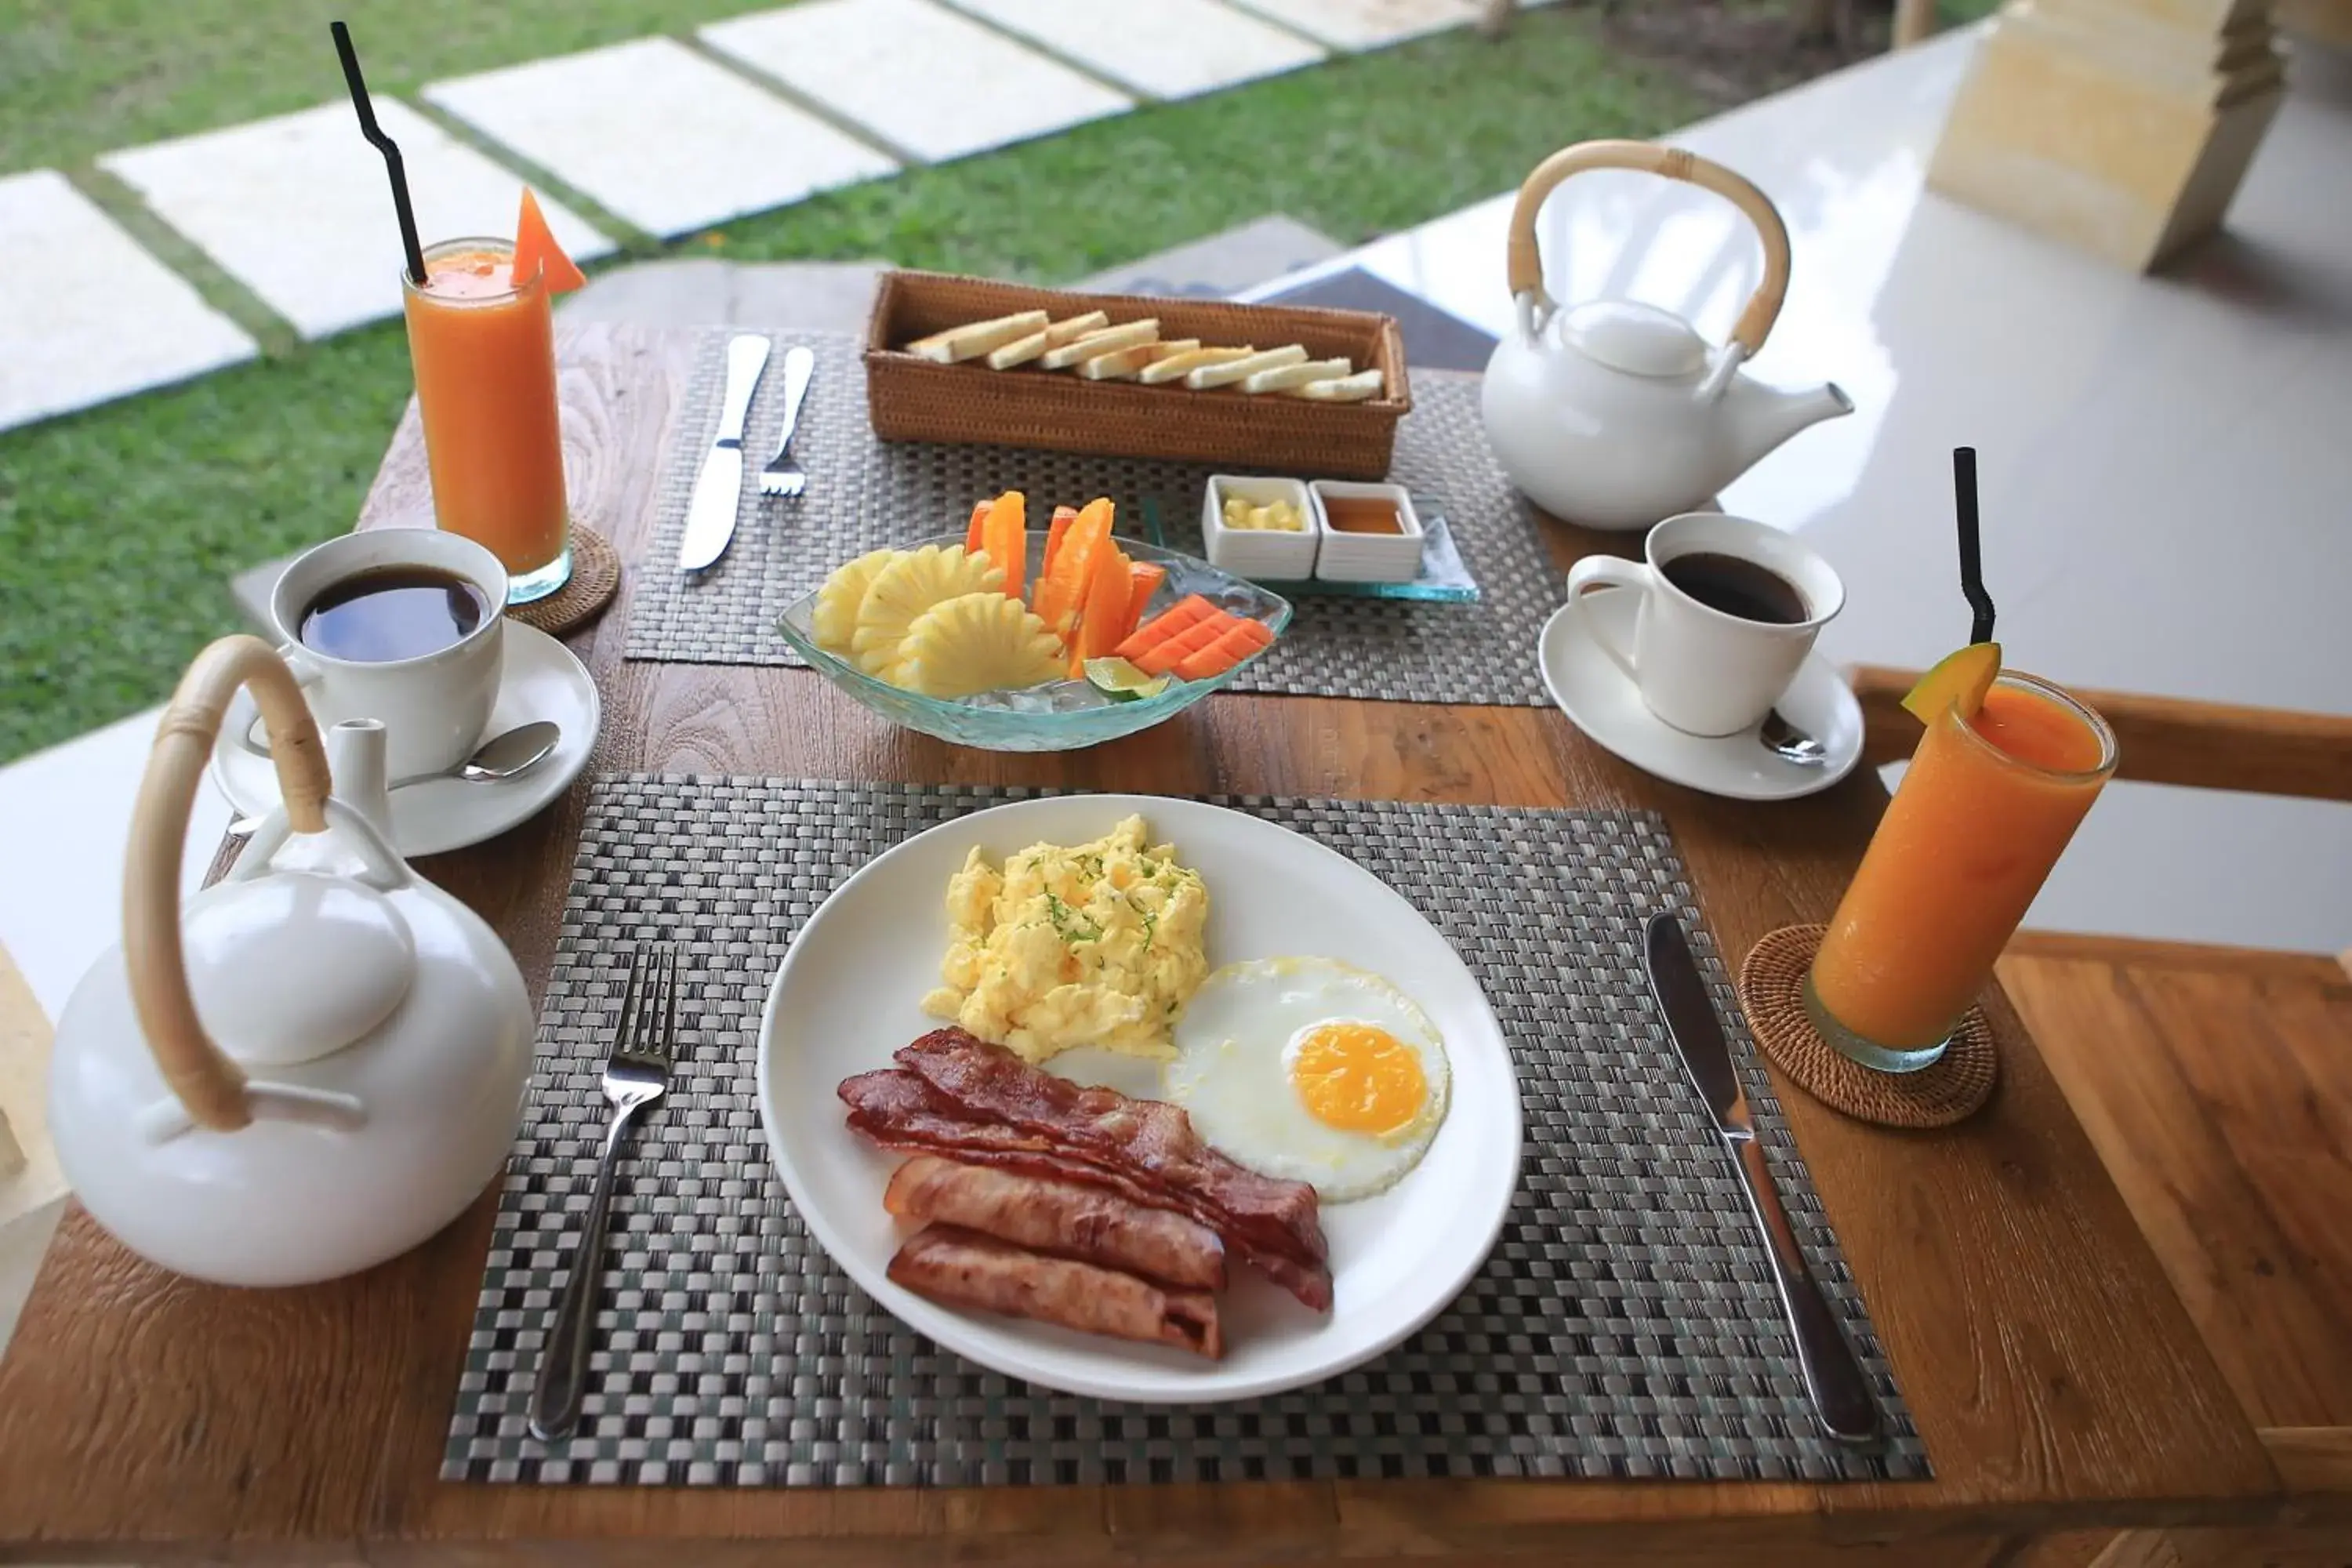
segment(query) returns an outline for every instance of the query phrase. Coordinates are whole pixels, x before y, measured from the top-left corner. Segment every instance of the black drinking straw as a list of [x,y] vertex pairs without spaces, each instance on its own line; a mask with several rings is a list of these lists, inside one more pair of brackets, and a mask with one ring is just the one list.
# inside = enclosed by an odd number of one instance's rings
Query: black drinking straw
[[405,179],[402,156],[394,142],[380,129],[346,24],[340,20],[331,22],[331,29],[363,137],[381,152],[385,161],[411,281],[420,289],[426,283],[426,271]]
[[1991,641],[1996,609],[1982,580],[1976,452],[1972,447],[1955,447],[1953,457],[1961,585],[1973,613],[1970,643],[1983,643]]

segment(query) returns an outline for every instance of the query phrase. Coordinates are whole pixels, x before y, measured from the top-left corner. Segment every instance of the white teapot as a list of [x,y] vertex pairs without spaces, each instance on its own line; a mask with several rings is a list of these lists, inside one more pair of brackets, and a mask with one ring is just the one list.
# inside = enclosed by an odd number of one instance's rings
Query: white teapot
[[[123,944],[101,956],[78,985],[59,1019],[49,1090],[49,1120],[62,1169],[93,1218],[136,1253],[179,1273],[230,1286],[293,1286],[360,1271],[417,1245],[459,1215],[503,1167],[531,1067],[532,1016],[519,969],[485,921],[411,871],[388,843],[383,725],[360,720],[331,731],[332,774],[315,724],[285,663],[259,639],[233,636],[199,655],[162,720],[136,807],[127,858]],[[249,682],[268,726],[284,804],[269,812],[229,874],[181,906],[177,898],[182,846],[200,772],[236,689]]]
[[[1769,197],[1738,174],[1682,150],[1633,141],[1601,141],[1570,146],[1545,160],[1523,184],[1511,219],[1507,266],[1517,319],[1492,354],[1481,392],[1484,419],[1493,449],[1516,485],[1547,512],[1566,521],[1602,530],[1641,530],[1668,516],[1707,509],[1718,490],[1798,431],[1817,421],[1853,412],[1853,404],[1833,383],[1800,393],[1777,390],[1739,373],[1741,364],[1759,352],[1780,312],[1790,272],[1790,243],[1784,224]],[[1657,307],[1622,300],[1594,300],[1560,310],[1545,291],[1535,224],[1545,197],[1570,174],[1598,167],[1633,169],[1696,184],[1730,199],[1756,226],[1765,251],[1765,274],[1724,348],[1712,352],[1689,321]]]

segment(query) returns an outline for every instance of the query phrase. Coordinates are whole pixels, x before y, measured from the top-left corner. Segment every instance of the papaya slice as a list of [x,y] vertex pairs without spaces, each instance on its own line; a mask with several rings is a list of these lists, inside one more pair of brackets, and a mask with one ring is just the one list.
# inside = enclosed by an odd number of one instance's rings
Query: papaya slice
[[1902,706],[1923,723],[1931,723],[1944,712],[1957,706],[1962,719],[1974,718],[2001,668],[2001,647],[1997,642],[1970,644],[1943,658],[1928,670],[1902,700]]
[[513,256],[513,279],[519,288],[543,272],[549,294],[565,294],[585,285],[585,276],[557,243],[532,191],[527,186],[522,190]]
[[1026,554],[1025,496],[1023,491],[1013,490],[1003,493],[990,504],[988,512],[980,519],[983,549],[996,565],[1004,571],[1006,579],[1003,593],[1017,601],[1024,597]]

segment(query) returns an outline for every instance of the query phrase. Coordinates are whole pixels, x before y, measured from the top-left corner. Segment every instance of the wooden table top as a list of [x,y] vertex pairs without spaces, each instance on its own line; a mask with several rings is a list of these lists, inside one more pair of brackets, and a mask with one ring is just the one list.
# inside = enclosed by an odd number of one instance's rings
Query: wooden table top
[[[2230,1522],[2271,1517],[2279,1480],[2007,1000],[1989,996],[2005,1070],[1990,1109],[1958,1128],[1916,1135],[1849,1122],[1782,1082],[1781,1100],[1930,1453],[1933,1481],[1840,1484],[1485,1480],[948,1489],[711,1489],[467,1485],[436,1479],[496,1206],[494,1192],[424,1247],[361,1277],[306,1289],[240,1292],[187,1282],[133,1259],[76,1208],[59,1228],[0,1375],[0,1559],[198,1556],[678,1562],[908,1563],[1475,1554],[1559,1549],[1816,1555],[1827,1545],[1911,1540],[1910,1556],[1974,1563],[2062,1525]],[[1151,731],[1085,752],[1034,756],[974,752],[891,728],[803,669],[624,662],[625,601],[572,644],[594,670],[605,708],[593,768],[1063,786],[1178,794],[1225,791],[1661,810],[1670,822],[1717,940],[1735,956],[1773,927],[1827,916],[1885,800],[1867,770],[1811,799],[1762,806],[1723,801],[1665,784],[1615,761],[1550,710],[1223,694]],[[688,335],[590,325],[563,335],[562,388],[574,510],[634,560],[649,534],[659,460],[692,359]],[[423,865],[496,924],[537,995],[550,973],[585,782],[551,811],[495,842]],[[412,408],[368,500],[362,526],[429,520],[423,447]],[[1562,560],[1604,542],[1549,524]]]

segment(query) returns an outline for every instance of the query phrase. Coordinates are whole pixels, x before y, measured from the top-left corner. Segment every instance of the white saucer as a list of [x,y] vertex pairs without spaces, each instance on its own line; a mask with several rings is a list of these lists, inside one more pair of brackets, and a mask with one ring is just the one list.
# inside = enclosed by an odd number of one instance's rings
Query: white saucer
[[[555,750],[530,771],[506,781],[477,783],[440,778],[395,790],[391,797],[394,846],[404,858],[438,854],[478,844],[525,822],[560,796],[584,767],[593,750],[601,719],[600,698],[586,667],[556,638],[518,621],[509,621],[503,636],[500,685],[486,733],[495,734],[533,721],[553,721],[562,731]],[[212,776],[240,815],[259,815],[280,803],[273,763],[239,745],[235,737],[250,731],[258,713],[248,693],[240,691],[228,710],[212,756]]]
[[1580,731],[1616,756],[1663,779],[1714,795],[1746,800],[1792,799],[1831,787],[1852,771],[1862,756],[1863,725],[1859,706],[1843,679],[1818,653],[1810,654],[1777,708],[1792,725],[1820,740],[1829,752],[1823,763],[1810,767],[1789,762],[1764,746],[1752,731],[1720,738],[1701,738],[1672,728],[1652,714],[1633,685],[1594,641],[1588,617],[1604,620],[1621,645],[1630,644],[1637,604],[1633,592],[1605,589],[1562,606],[1543,626],[1538,657],[1547,688],[1558,706]]

